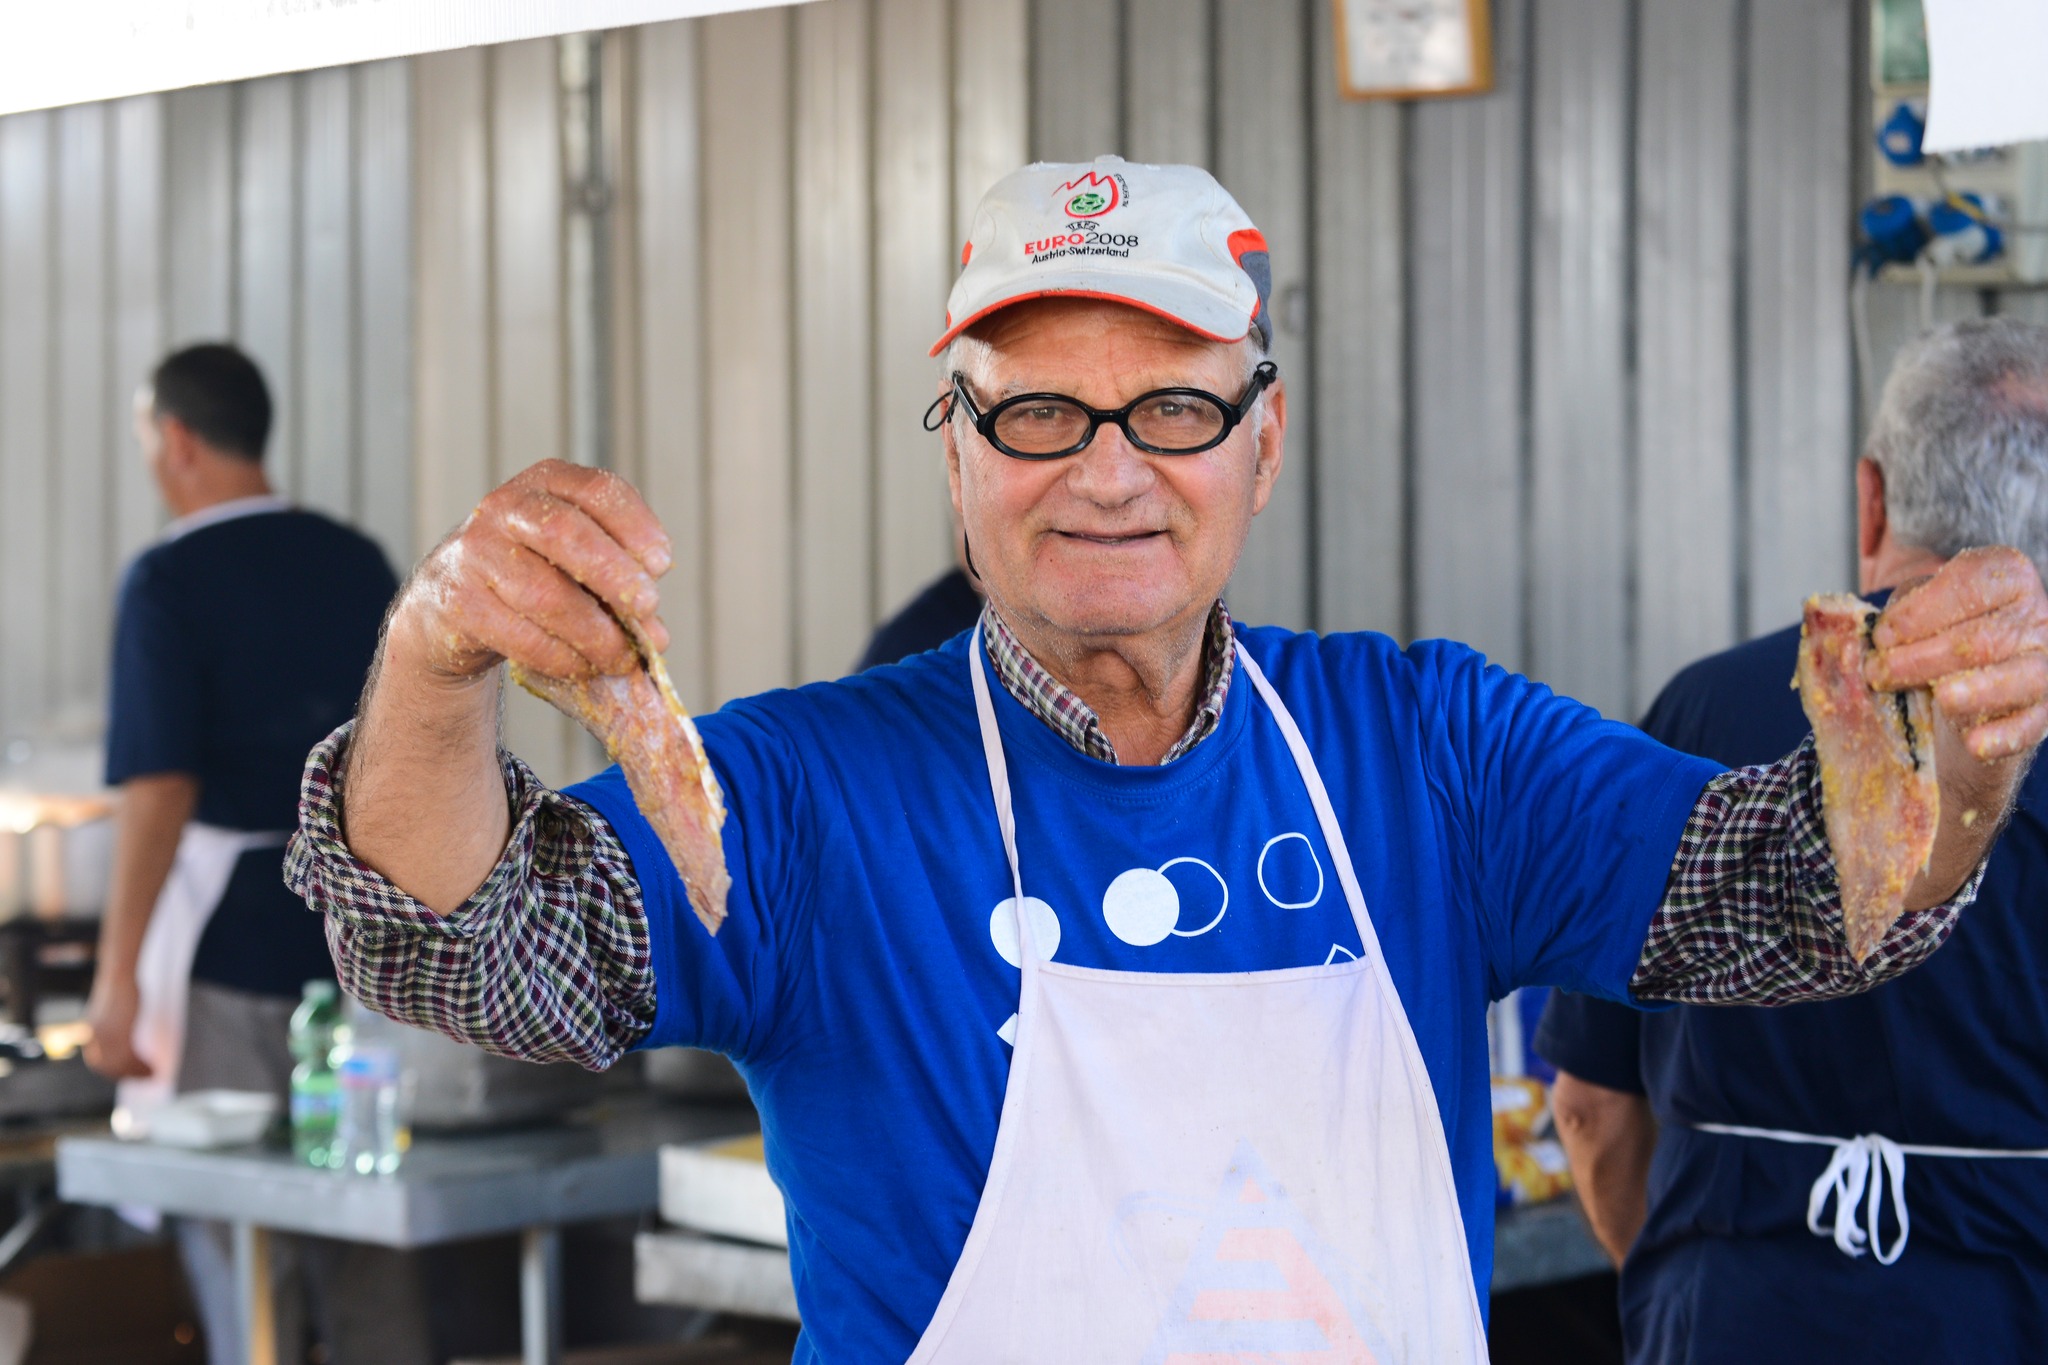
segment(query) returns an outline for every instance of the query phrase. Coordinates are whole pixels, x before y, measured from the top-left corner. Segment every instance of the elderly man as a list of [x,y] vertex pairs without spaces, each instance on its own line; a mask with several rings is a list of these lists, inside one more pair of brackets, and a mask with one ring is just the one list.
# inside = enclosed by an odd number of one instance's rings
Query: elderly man
[[[1854,999],[1775,1010],[1682,1008],[1650,1015],[1574,995],[1554,999],[1536,1046],[1561,1069],[1555,1100],[1566,1149],[1601,1238],[1620,1260],[1628,1358],[1636,1365],[1884,1360],[2035,1360],[2048,1336],[2048,1165],[2015,1154],[2048,1147],[2048,866],[2048,770],[2035,769],[1989,862],[1976,905],[1927,968]],[[1873,598],[1928,573],[1965,546],[2008,541],[2048,564],[2048,329],[2007,319],[1953,323],[1909,345],[1892,371],[1857,479],[1861,590]],[[1795,665],[1797,626],[1698,662],[1672,680],[1643,723],[1656,739],[1731,764],[1764,762],[1804,736],[1808,722],[1783,682]]]
[[[806,1361],[1282,1359],[1482,1362],[1493,1184],[1483,1012],[1521,981],[1652,1000],[1859,990],[1932,952],[1970,896],[1994,821],[1948,822],[1897,926],[1861,967],[1846,952],[1812,749],[1742,774],[1670,750],[1453,645],[1239,627],[1218,601],[1285,459],[1286,394],[1269,359],[1266,245],[1238,205],[1204,171],[1103,160],[1006,176],[980,205],[944,327],[935,422],[986,611],[972,636],[858,678],[734,702],[701,724],[728,805],[729,919],[713,938],[617,772],[557,794],[496,746],[499,660],[563,677],[636,668],[622,619],[651,635],[670,543],[628,487],[598,472],[543,465],[501,487],[420,568],[395,611],[358,721],[313,752],[290,876],[327,922],[346,982],[380,1008],[510,1052],[606,1065],[628,1048],[689,1042],[734,1056],[762,1109],[771,1169],[786,1194]],[[2042,585],[2010,551],[1957,563],[1879,630],[1881,682],[1910,687],[1974,665],[1967,687],[1941,683],[1953,809],[2002,810],[2048,719]]]

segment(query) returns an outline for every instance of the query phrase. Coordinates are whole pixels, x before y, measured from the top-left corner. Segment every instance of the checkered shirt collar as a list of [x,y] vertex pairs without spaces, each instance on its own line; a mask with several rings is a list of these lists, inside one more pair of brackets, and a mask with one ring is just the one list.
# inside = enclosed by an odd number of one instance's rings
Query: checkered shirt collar
[[[1115,748],[1090,706],[1045,669],[1014,636],[990,602],[982,613],[983,635],[987,651],[1002,684],[1011,695],[1080,752],[1111,765],[1119,762]],[[1210,613],[1205,641],[1200,703],[1188,729],[1163,757],[1162,764],[1178,759],[1215,731],[1219,722],[1234,673],[1235,651],[1231,620],[1221,599]]]

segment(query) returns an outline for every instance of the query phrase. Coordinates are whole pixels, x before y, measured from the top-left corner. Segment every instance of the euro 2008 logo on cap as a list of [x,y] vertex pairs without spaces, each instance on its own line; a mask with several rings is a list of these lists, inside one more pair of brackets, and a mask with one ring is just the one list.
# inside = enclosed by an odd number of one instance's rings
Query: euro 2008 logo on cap
[[1117,208],[1123,201],[1124,195],[1120,177],[1091,171],[1085,175],[1060,187],[1060,192],[1070,193],[1063,206],[1064,213],[1071,219],[1083,220],[1100,218]]
[[1048,198],[1065,216],[1064,224],[1037,238],[1023,243],[1023,254],[1034,264],[1080,256],[1112,256],[1126,259],[1140,243],[1137,231],[1119,232],[1105,229],[1105,218],[1131,201],[1130,185],[1120,173],[1090,169],[1072,180],[1054,187]]

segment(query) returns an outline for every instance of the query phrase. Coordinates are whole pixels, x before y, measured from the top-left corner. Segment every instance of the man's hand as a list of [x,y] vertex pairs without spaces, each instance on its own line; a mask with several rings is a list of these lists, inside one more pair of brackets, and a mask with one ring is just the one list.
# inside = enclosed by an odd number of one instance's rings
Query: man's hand
[[1886,691],[1930,685],[1939,710],[1957,729],[1966,751],[1979,762],[1990,763],[2030,754],[2048,732],[2048,595],[2032,562],[2009,546],[1964,550],[1931,577],[1900,589],[1878,620],[1873,636],[1877,648],[1867,677],[1873,686]]
[[115,821],[114,853],[107,899],[101,922],[94,979],[87,1007],[93,1035],[84,1052],[88,1065],[112,1079],[148,1076],[151,1069],[133,1051],[133,1033],[139,1006],[136,974],[142,942],[173,864],[183,830],[196,808],[201,786],[192,774],[171,772],[132,778],[123,783]]
[[1940,826],[1928,867],[1907,895],[1908,908],[1924,909],[1949,899],[1982,859],[1998,831],[2034,751],[2048,732],[2048,595],[2032,562],[2014,548],[1991,547],[1962,551],[1929,578],[1899,588],[1872,632],[1876,650],[1866,667],[1866,680],[1881,690],[1930,687],[1940,722],[1936,737],[1936,772],[1941,792]]
[[640,659],[621,622],[630,622],[657,651],[669,640],[657,616],[656,579],[673,561],[668,537],[638,494],[618,476],[553,460],[534,465],[487,496],[466,521],[420,563],[394,606],[345,763],[343,807],[346,839],[354,854],[436,913],[453,914],[482,883],[502,853],[511,825],[497,755],[497,663],[508,659],[539,675],[572,680],[637,668]]
[[132,978],[116,984],[104,972],[94,985],[88,1005],[87,1019],[92,1035],[83,1048],[87,1065],[109,1079],[142,1078],[152,1074],[150,1068],[133,1050],[133,1034],[139,1007],[137,986]]
[[507,658],[545,676],[572,679],[630,670],[639,658],[620,621],[635,621],[658,650],[667,647],[667,632],[656,616],[659,596],[654,582],[673,562],[669,539],[634,488],[613,474],[552,460],[534,465],[489,494],[458,529],[424,559],[403,590],[386,638],[386,666],[400,650],[406,663],[447,679],[474,679]]

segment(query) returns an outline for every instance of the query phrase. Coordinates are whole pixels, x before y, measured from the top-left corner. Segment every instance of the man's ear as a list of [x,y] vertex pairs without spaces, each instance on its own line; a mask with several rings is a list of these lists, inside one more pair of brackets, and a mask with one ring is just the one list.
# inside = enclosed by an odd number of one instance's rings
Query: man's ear
[[1253,511],[1255,516],[1265,508],[1284,463],[1284,440],[1287,412],[1287,400],[1284,381],[1276,379],[1262,397],[1258,414],[1258,429],[1254,436],[1256,457]]
[[956,427],[952,418],[951,407],[949,399],[946,419],[941,423],[940,430],[949,486],[949,492],[956,519],[964,522],[962,498],[960,455],[956,440]]
[[163,414],[156,418],[161,435],[160,462],[165,469],[182,473],[192,467],[198,457],[200,446],[199,438],[181,419],[168,414]]
[[1856,475],[1857,491],[1858,551],[1860,560],[1869,561],[1875,557],[1885,540],[1888,529],[1888,517],[1885,501],[1885,487],[1883,471],[1874,460],[1864,456],[1858,462]]

